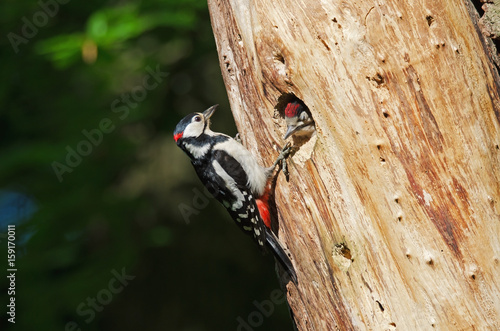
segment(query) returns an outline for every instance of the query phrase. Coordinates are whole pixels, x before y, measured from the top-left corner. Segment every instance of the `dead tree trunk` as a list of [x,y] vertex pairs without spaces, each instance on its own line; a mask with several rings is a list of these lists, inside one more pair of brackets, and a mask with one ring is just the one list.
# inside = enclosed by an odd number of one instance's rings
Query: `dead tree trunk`
[[279,211],[280,239],[289,249],[298,274],[299,285],[288,284],[288,300],[300,330],[498,330],[500,326],[500,107],[498,75],[488,55],[486,45],[478,34],[468,1],[419,0],[411,1],[389,0],[329,1],[302,0],[208,0],[223,75],[233,113],[244,143],[268,165],[277,154],[275,146],[282,146],[285,129],[282,111],[275,109],[281,96],[292,93],[308,105],[316,124],[317,134],[301,147],[291,160],[289,184],[280,176],[276,190],[276,204]]

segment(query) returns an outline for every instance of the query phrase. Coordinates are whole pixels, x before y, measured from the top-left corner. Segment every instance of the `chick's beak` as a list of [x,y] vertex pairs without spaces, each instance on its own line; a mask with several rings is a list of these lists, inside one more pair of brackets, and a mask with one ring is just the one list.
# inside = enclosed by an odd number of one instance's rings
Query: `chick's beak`
[[295,132],[298,128],[298,127],[294,125],[290,125],[287,127],[287,131],[283,139],[285,140]]
[[202,114],[205,120],[211,119],[210,118],[218,107],[218,104],[212,106],[203,112]]

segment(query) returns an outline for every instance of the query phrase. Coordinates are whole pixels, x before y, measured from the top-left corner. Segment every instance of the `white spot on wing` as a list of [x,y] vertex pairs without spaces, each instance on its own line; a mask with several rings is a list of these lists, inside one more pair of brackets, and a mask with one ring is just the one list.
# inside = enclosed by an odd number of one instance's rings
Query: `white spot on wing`
[[254,156],[242,145],[234,139],[230,139],[226,141],[219,143],[214,146],[214,150],[221,150],[226,151],[240,163],[247,174],[248,179],[248,183],[245,183],[250,189],[254,193],[258,196],[261,196],[264,192],[267,181],[267,175],[264,167],[260,166]]

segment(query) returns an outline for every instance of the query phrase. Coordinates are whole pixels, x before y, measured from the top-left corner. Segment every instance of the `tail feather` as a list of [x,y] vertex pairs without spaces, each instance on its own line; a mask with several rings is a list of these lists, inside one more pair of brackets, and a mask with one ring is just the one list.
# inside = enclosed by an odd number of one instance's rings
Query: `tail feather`
[[266,227],[266,240],[274,255],[280,264],[285,270],[295,284],[298,284],[297,276],[295,270],[291,261],[279,242],[278,238],[274,234],[274,233]]

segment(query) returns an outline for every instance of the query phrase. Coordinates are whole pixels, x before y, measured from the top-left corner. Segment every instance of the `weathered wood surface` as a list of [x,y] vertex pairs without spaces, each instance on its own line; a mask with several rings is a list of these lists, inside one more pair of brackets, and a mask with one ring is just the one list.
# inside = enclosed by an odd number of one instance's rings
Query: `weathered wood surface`
[[368,1],[208,0],[223,75],[235,120],[246,146],[267,164],[271,163],[285,131],[284,119],[274,108],[283,93],[293,93],[309,107],[316,122],[317,134],[297,152],[290,164],[290,183],[279,177],[276,194],[280,223],[279,238],[289,249],[299,277],[299,287],[288,284],[288,299],[299,330],[500,330],[500,98],[494,72],[469,15],[465,2],[426,0],[407,1],[393,0]]

